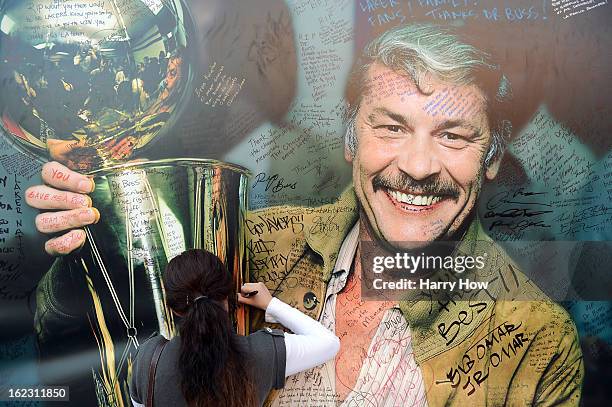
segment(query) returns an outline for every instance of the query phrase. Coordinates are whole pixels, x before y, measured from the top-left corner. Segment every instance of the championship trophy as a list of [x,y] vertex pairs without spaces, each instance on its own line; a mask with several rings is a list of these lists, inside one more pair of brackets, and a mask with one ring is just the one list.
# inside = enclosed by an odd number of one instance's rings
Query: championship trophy
[[[95,357],[75,363],[85,366],[89,389],[100,406],[130,405],[126,384],[132,357],[140,343],[157,330],[168,339],[175,334],[173,316],[166,306],[161,275],[169,260],[188,248],[203,248],[217,255],[233,273],[237,291],[247,276],[244,224],[247,202],[247,171],[241,167],[207,159],[168,159],[149,161],[141,157],[159,138],[169,143],[173,128],[193,93],[195,31],[189,9],[182,0],[64,0],[0,0],[0,108],[2,129],[8,138],[23,151],[42,161],[52,159],[95,177],[96,189],[91,195],[95,206],[102,214],[100,222],[86,228],[87,244],[78,253],[56,261],[57,273],[48,272],[39,285],[37,299],[47,305],[37,304],[37,327],[40,344],[61,350],[57,353],[69,358],[86,350],[74,344],[75,336],[86,335],[97,351]],[[238,333],[248,333],[248,317],[240,307],[232,312]],[[49,324],[46,313],[56,318]]]

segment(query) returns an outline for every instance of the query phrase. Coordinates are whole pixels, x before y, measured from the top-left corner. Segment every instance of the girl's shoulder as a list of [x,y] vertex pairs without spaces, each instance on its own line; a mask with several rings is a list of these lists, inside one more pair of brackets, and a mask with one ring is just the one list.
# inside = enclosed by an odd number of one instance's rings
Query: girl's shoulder
[[267,389],[273,388],[278,389],[284,386],[286,359],[286,352],[284,336],[284,332],[278,329],[264,328],[244,337],[248,347],[247,351],[250,356],[254,372],[261,374],[268,372],[265,379]]
[[141,360],[150,359],[157,345],[165,341],[167,342],[167,339],[161,335],[154,333],[143,342],[139,346],[134,357],[135,361]]

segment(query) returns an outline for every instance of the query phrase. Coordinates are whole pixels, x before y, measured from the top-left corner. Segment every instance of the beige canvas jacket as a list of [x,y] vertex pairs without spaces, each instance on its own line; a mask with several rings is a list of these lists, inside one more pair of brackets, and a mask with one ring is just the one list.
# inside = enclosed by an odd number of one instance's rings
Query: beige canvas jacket
[[[471,223],[460,244],[462,252],[479,253],[486,251],[489,257],[486,268],[478,272],[491,283],[485,301],[482,293],[458,292],[447,302],[423,296],[398,303],[411,329],[414,354],[423,374],[429,406],[486,406],[579,405],[584,369],[582,355],[575,326],[565,310],[553,302],[525,276],[503,250],[484,233],[479,220]],[[321,315],[326,288],[342,242],[358,218],[357,203],[353,188],[348,188],[336,203],[315,208],[283,206],[254,211],[248,215],[247,226],[250,236],[248,248],[252,281],[264,281],[274,294],[287,303],[317,319]],[[262,313],[253,316],[253,330],[262,326]]]

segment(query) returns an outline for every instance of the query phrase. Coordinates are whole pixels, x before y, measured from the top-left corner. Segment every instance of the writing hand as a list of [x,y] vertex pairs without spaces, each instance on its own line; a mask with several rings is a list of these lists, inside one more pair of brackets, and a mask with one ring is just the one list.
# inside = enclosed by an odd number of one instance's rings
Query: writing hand
[[[265,311],[267,307],[272,299],[272,296],[267,288],[264,283],[260,282],[256,283],[247,283],[243,284],[241,288],[241,292],[237,294],[238,296],[238,302],[252,306],[260,309]],[[257,291],[257,294],[248,296],[249,294]]]

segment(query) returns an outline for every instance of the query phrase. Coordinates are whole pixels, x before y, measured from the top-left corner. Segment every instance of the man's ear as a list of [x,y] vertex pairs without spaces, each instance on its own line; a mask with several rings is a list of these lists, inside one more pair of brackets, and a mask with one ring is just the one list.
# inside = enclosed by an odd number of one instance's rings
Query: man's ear
[[503,155],[504,154],[500,154],[490,162],[487,166],[485,174],[487,180],[489,181],[493,180],[496,176],[499,170],[501,163]]
[[352,164],[353,158],[353,154],[347,144],[345,142],[344,149],[344,157],[347,162],[351,164]]

